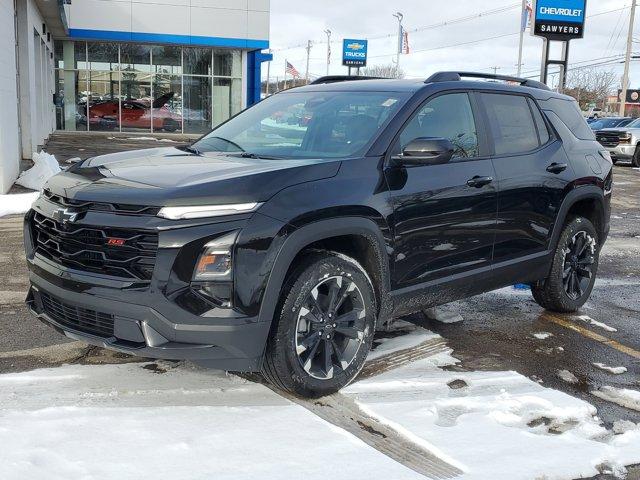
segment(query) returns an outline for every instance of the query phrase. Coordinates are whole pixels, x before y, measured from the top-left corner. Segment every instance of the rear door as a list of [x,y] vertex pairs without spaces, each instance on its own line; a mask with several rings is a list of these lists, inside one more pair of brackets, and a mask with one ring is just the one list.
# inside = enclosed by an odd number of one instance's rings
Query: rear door
[[453,159],[447,165],[387,166],[385,173],[394,209],[392,223],[395,235],[394,288],[405,288],[459,275],[482,268],[490,269],[491,263],[497,212],[497,191],[493,180],[495,175],[491,159],[486,155],[484,137],[473,97],[464,91],[441,94],[426,101],[402,129],[391,150],[392,154],[399,154],[408,143],[419,137],[437,137],[450,139],[456,149]]
[[487,92],[478,94],[484,107],[490,129],[490,139],[494,153],[492,158],[497,177],[498,195],[498,217],[494,253],[494,265],[544,253],[548,248],[553,225],[572,175],[571,168],[561,143],[553,134],[534,99],[525,95]]

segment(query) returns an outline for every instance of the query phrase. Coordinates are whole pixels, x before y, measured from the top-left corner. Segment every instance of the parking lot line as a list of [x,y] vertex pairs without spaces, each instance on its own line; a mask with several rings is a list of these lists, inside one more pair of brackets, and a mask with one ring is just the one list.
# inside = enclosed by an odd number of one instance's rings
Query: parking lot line
[[564,319],[548,313],[543,313],[540,318],[551,322],[563,327],[574,331],[585,337],[593,340],[615,349],[632,357],[640,360],[640,351],[634,349],[609,338],[582,327],[566,319]]

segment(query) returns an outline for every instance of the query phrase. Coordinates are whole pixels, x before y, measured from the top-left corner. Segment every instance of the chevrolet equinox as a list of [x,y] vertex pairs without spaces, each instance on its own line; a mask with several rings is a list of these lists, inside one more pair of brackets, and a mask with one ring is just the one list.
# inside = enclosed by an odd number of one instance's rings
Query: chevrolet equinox
[[149,149],[88,158],[50,179],[25,219],[25,245],[31,285],[26,304],[37,317],[70,338],[144,357],[191,360],[201,365],[234,371],[261,372],[275,387],[313,398],[335,392],[355,378],[366,360],[376,330],[393,318],[517,283],[529,284],[539,306],[557,312],[574,312],[587,301],[594,285],[600,251],[609,231],[612,172],[611,156],[596,140],[574,100],[531,80],[464,72],[440,72],[423,81],[325,77],[308,86],[277,93],[222,124],[190,146]]

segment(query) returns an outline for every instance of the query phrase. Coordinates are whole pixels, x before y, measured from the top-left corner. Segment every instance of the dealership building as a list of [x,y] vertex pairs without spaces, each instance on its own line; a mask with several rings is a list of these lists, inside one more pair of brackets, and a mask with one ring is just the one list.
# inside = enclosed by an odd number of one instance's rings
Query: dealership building
[[260,65],[270,57],[262,51],[269,47],[269,0],[0,0],[0,40],[5,47],[0,53],[0,92],[5,99],[17,98],[17,102],[8,101],[0,111],[0,193],[6,193],[19,173],[20,159],[30,159],[53,131],[82,132],[107,132],[148,135],[161,132],[202,134],[260,98]]

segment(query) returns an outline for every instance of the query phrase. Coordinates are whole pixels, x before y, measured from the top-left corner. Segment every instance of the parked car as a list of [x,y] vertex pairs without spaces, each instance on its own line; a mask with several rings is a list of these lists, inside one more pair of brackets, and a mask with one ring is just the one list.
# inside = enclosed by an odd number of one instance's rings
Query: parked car
[[[36,316],[70,338],[144,357],[191,360],[218,369],[260,372],[277,387],[305,396],[322,396],[336,391],[355,379],[371,348],[374,332],[393,318],[512,284],[530,284],[536,303],[555,312],[576,312],[590,297],[598,268],[599,252],[608,235],[612,186],[612,161],[582,117],[576,102],[534,81],[494,75],[442,72],[425,80],[316,81],[311,85],[275,94],[219,126],[191,146],[134,151],[89,158],[52,178],[25,218],[25,246],[31,285],[27,305]],[[292,113],[309,121],[277,124]]]
[[627,125],[635,119],[631,117],[609,117],[605,118],[598,119],[592,122],[588,122],[591,129],[595,131],[607,128],[623,127]]
[[636,119],[622,128],[608,128],[602,129],[596,132],[596,137],[599,143],[606,148],[612,158],[614,164],[621,160],[630,160],[634,167],[640,167],[640,149],[637,148],[640,143],[640,119]]

